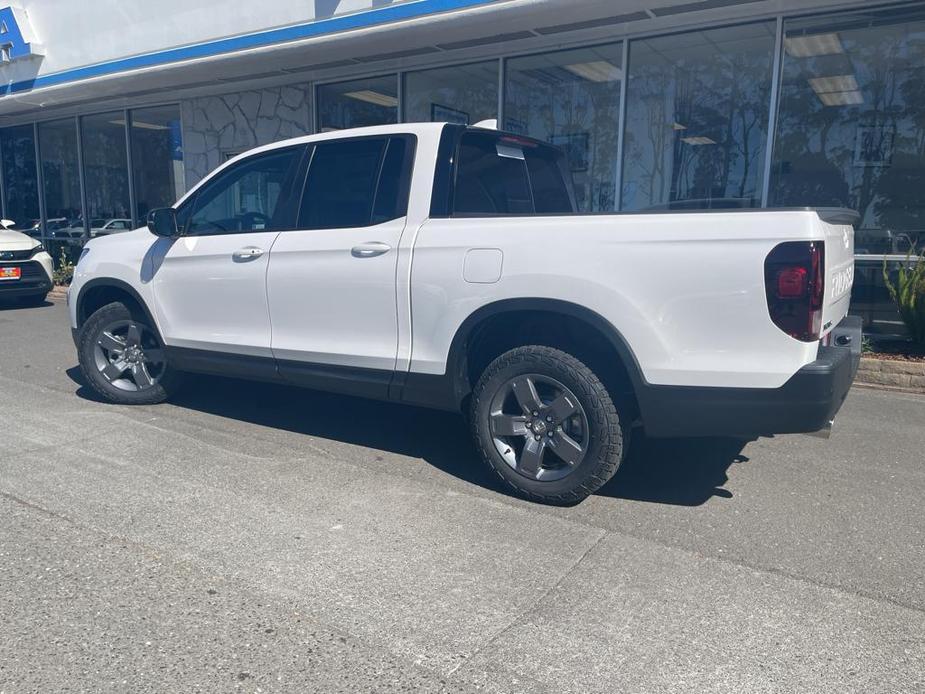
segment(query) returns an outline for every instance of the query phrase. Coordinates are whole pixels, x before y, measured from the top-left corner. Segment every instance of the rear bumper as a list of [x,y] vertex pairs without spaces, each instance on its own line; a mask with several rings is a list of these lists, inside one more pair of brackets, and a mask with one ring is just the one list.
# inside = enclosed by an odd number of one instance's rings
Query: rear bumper
[[654,437],[695,437],[708,436],[751,437],[793,433],[812,433],[827,429],[831,424],[849,392],[859,365],[861,345],[861,324],[859,318],[848,317],[833,331],[832,346],[820,346],[817,359],[800,370],[779,389],[757,389],[650,386],[642,389],[639,399],[647,434]]

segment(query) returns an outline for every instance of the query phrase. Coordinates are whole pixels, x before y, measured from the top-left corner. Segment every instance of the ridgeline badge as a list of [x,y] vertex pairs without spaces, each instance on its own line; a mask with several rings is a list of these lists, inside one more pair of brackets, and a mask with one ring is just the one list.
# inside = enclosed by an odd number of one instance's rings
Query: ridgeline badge
[[0,7],[0,62],[4,63],[44,55],[43,47],[36,40],[26,12],[21,8],[14,6]]

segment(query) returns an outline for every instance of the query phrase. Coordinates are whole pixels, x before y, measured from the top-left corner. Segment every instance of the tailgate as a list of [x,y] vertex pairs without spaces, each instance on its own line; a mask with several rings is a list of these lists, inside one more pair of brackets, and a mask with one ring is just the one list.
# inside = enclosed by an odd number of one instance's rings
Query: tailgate
[[818,214],[825,237],[825,270],[826,284],[824,298],[824,306],[822,319],[823,335],[829,333],[848,313],[854,279],[854,225],[859,217],[855,212],[848,210],[819,210]]

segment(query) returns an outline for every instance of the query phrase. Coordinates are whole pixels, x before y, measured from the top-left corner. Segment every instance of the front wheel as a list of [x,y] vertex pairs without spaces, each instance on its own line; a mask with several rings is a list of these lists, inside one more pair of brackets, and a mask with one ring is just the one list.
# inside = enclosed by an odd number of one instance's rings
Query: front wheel
[[123,303],[115,302],[101,308],[92,314],[81,329],[78,341],[78,355],[83,376],[95,392],[108,401],[119,404],[142,405],[164,402],[179,386],[179,375],[169,366],[163,345],[155,328],[143,317],[134,313]]
[[519,495],[540,502],[554,504],[577,503],[596,491],[614,475],[624,457],[628,432],[607,390],[593,371],[576,358],[560,350],[543,346],[526,346],[509,351],[493,361],[481,376],[474,390],[471,411],[471,423],[476,443],[488,465]]

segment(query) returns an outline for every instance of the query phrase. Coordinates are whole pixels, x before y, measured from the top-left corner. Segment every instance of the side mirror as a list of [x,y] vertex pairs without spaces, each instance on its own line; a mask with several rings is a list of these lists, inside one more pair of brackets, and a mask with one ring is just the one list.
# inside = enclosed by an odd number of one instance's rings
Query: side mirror
[[147,226],[150,232],[157,236],[165,238],[177,238],[180,234],[177,223],[176,211],[172,208],[159,208],[150,211],[148,215]]

